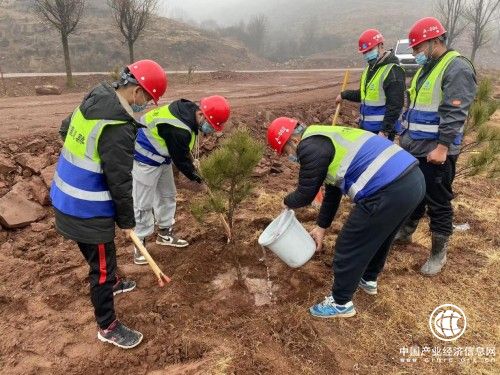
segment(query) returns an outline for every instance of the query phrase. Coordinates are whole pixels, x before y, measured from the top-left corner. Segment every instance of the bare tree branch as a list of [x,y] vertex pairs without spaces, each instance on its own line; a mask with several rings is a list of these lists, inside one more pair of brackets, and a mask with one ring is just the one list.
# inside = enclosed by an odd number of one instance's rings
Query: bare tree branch
[[456,39],[464,32],[470,21],[465,17],[466,9],[466,0],[436,0],[435,5],[435,10],[439,19],[441,19],[447,31],[447,44],[451,47]]
[[69,35],[74,32],[78,25],[83,14],[86,0],[33,0],[33,9],[40,19],[41,20],[57,29],[60,33],[63,47],[66,70],[67,78],[67,85],[72,86],[73,84],[70,58],[68,40]]
[[471,40],[472,44],[471,61],[474,62],[478,50],[490,41],[489,26],[490,22],[494,20],[493,15],[500,5],[500,0],[472,0],[469,5],[466,14],[467,19],[471,22]]
[[134,62],[134,44],[140,36],[154,14],[158,6],[158,0],[108,0],[108,4],[112,11],[114,20],[116,25],[129,47],[129,52],[130,62]]

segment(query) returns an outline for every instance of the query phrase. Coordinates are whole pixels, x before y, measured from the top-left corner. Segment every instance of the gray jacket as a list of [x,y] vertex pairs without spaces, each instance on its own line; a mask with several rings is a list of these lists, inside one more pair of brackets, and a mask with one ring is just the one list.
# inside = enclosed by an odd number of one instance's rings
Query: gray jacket
[[[416,157],[424,157],[436,147],[438,143],[448,146],[448,155],[457,155],[460,151],[460,146],[452,144],[455,138],[462,128],[467,118],[469,108],[475,98],[477,89],[476,74],[474,69],[469,61],[464,57],[460,56],[452,61],[444,72],[442,84],[443,100],[438,109],[440,119],[438,140],[413,140],[407,130],[400,136],[400,146]],[[417,84],[417,88],[421,87],[430,72],[442,57],[424,68],[424,71]]]

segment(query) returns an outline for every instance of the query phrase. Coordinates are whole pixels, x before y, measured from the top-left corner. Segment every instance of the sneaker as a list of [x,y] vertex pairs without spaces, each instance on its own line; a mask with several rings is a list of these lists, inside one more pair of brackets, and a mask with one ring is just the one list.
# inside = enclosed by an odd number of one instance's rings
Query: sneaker
[[136,282],[131,280],[120,279],[119,278],[113,287],[113,296],[115,296],[119,294],[131,291],[136,288]]
[[169,246],[181,248],[188,246],[189,244],[188,242],[182,239],[176,237],[173,232],[173,227],[170,227],[166,228],[160,228],[160,229],[157,236],[156,243],[157,244],[165,246]]
[[[133,260],[135,265],[144,265],[148,264],[147,260],[146,259],[138,249],[134,246],[134,258]],[[145,247],[146,244],[146,239],[143,239],[142,242]]]
[[130,329],[117,320],[116,320],[106,329],[99,329],[97,336],[99,340],[103,342],[107,342],[124,349],[130,349],[135,347],[140,344],[143,338],[143,334],[137,331]]
[[311,315],[315,317],[324,318],[334,318],[341,317],[339,318],[351,317],[356,314],[352,300],[344,305],[336,304],[332,296],[327,296],[324,301],[311,307],[309,310]]
[[365,281],[362,277],[359,284],[359,288],[360,288],[365,292],[370,295],[376,295],[377,293],[377,281]]

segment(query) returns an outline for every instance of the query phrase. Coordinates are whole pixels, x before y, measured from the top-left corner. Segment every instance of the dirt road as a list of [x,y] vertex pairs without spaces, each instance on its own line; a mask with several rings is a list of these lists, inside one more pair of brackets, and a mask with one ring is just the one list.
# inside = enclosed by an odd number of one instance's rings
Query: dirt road
[[[239,108],[248,108],[269,107],[286,103],[299,103],[331,100],[338,92],[339,83],[342,79],[342,71],[297,71],[297,72],[263,73],[227,73],[215,79],[209,79],[201,78],[202,82],[191,84],[180,84],[174,83],[169,86],[167,93],[160,103],[171,101],[181,97],[198,101],[203,95],[219,94],[227,97],[237,114]],[[73,111],[76,105],[80,103],[83,93],[74,93],[58,96],[39,96],[0,98],[0,137],[8,137],[22,134],[29,128],[30,132],[41,130],[45,131],[59,128],[61,120]],[[200,79],[195,76],[192,80]]]
[[[14,165],[11,172],[0,172],[0,198],[15,188],[24,188],[31,200],[45,200],[44,218],[22,229],[0,231],[0,374],[65,374],[200,374],[316,374],[497,374],[499,367],[491,353],[498,340],[498,298],[499,258],[498,213],[500,209],[499,183],[480,177],[455,181],[455,222],[470,224],[470,231],[455,233],[451,242],[448,263],[442,273],[434,278],[424,278],[417,272],[429,253],[428,223],[424,220],[420,225],[412,245],[393,248],[380,280],[378,296],[370,296],[358,291],[353,298],[358,314],[353,318],[337,321],[312,319],[306,310],[330,292],[333,245],[350,208],[349,200],[345,200],[326,236],[325,250],[300,269],[291,269],[269,252],[264,255],[256,240],[263,229],[280,211],[283,196],[295,187],[298,167],[287,160],[279,160],[268,151],[255,178],[255,192],[236,215],[235,245],[226,245],[222,227],[215,219],[203,224],[196,222],[190,213],[189,204],[196,193],[182,175],[177,182],[178,192],[177,232],[192,244],[181,251],[154,245],[153,236],[148,241],[148,249],[173,282],[159,290],[150,269],[132,264],[132,246],[120,232],[116,241],[119,272],[137,281],[137,290],[117,296],[115,304],[118,317],[126,324],[144,333],[145,339],[137,349],[125,351],[98,342],[86,278],[88,269],[75,243],[65,240],[55,231],[53,213],[46,200],[47,187],[38,175],[47,176],[23,166],[19,154],[42,165],[55,164],[61,147],[57,132],[60,122],[80,102],[83,92],[53,97],[24,97],[0,99],[0,151],[5,168]],[[233,105],[232,126],[247,125],[258,139],[265,140],[265,123],[278,116],[294,116],[308,123],[330,121],[342,74],[326,72],[225,74],[206,77],[189,85],[174,79],[164,102],[181,97],[196,99],[215,92],[227,96]],[[452,303],[462,307],[467,315],[467,331],[456,343],[445,343],[434,338],[428,327],[429,315],[439,304]],[[296,212],[299,219],[309,230],[315,225],[317,211],[310,207]],[[341,123],[354,123],[357,106],[346,103],[341,112]],[[455,348],[473,348],[474,356],[453,356]],[[202,143],[205,150],[213,149],[217,139],[212,136]],[[416,349],[428,348],[425,356],[415,357]],[[243,278],[238,279],[237,266]]]

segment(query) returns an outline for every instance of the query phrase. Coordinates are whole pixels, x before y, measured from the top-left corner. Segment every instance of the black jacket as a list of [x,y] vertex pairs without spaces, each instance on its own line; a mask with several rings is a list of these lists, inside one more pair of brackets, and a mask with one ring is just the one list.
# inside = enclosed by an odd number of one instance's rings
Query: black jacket
[[[300,142],[297,149],[297,156],[300,164],[299,179],[298,186],[296,190],[285,197],[284,202],[287,207],[294,209],[307,206],[312,202],[326,179],[328,168],[334,157],[335,153],[335,149],[330,139],[319,135],[308,137]],[[331,185],[326,185],[325,195],[323,201],[317,220],[318,227],[327,228],[330,226],[337,211],[343,194],[339,188]]]
[[[172,160],[176,167],[189,179],[201,183],[202,179],[197,173],[192,160],[189,146],[191,139],[191,134],[185,130],[166,124],[157,125],[159,135],[165,140]],[[196,121],[196,112],[200,109],[195,103],[185,99],[181,99],[171,103],[168,108],[174,116],[181,120],[190,127],[193,132],[198,136],[198,125]]]
[[[86,119],[105,119],[126,121],[126,124],[109,126],[105,127],[101,134],[98,144],[98,152],[101,158],[103,171],[107,181],[108,187],[116,209],[116,214],[114,218],[99,217],[88,219],[83,219],[65,214],[55,209],[56,225],[57,230],[65,237],[76,241],[91,244],[105,243],[113,241],[115,234],[115,223],[122,229],[135,228],[132,192],[132,177],[131,172],[133,164],[133,155],[136,132],[139,125],[121,104],[113,87],[106,83],[102,83],[85,96],[79,108]],[[60,131],[61,137],[65,139],[71,119],[71,114],[62,123]]]
[[[380,67],[391,63],[398,64],[393,67],[383,83],[383,87],[386,97],[386,111],[384,117],[382,131],[390,135],[395,135],[395,125],[401,113],[404,103],[404,98],[406,86],[405,83],[405,72],[399,65],[399,61],[392,50],[390,50],[370,67],[367,74],[366,85],[369,82],[378,69]],[[361,96],[360,89],[355,90],[346,90],[341,93],[342,100],[344,99],[355,102],[361,102]]]

